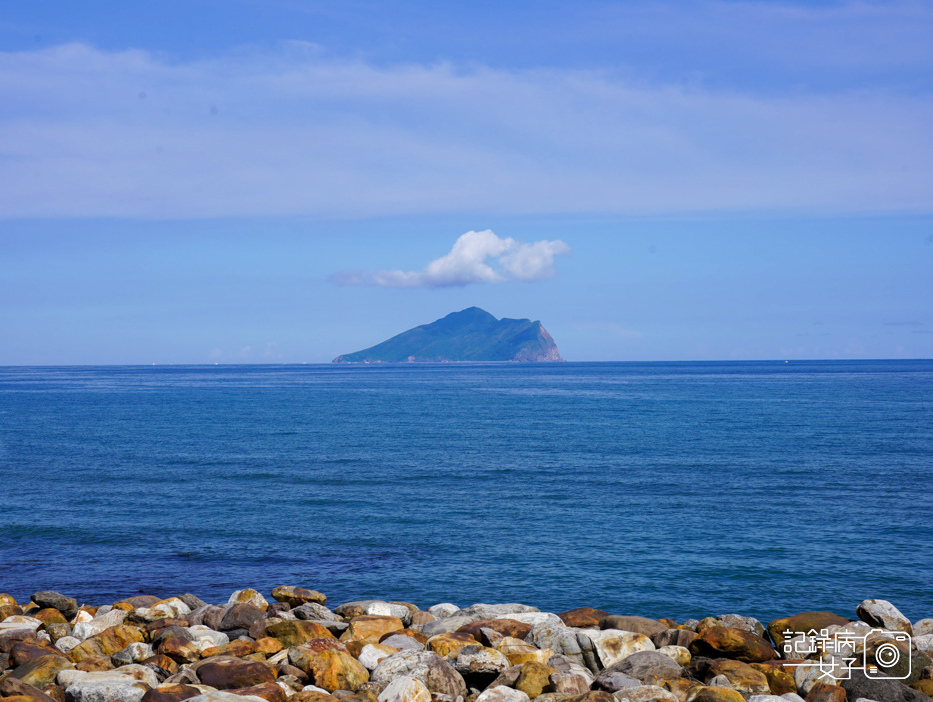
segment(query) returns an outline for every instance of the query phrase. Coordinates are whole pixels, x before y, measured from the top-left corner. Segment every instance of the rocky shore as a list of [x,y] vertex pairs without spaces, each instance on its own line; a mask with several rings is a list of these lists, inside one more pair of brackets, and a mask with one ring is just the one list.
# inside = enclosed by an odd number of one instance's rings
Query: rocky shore
[[94,607],[53,591],[36,592],[27,603],[0,593],[0,694],[4,702],[313,702],[569,702],[761,702],[925,701],[933,697],[933,618],[912,623],[889,602],[869,599],[857,606],[855,621],[827,612],[806,612],[765,623],[734,613],[681,622],[615,614],[586,607],[553,614],[522,604],[476,604],[463,608],[445,602],[423,610],[410,603],[370,600],[345,603],[330,609],[323,593],[294,586],[279,586],[267,598],[251,588],[234,592],[225,604],[207,604],[191,593],[167,598],[141,595]]

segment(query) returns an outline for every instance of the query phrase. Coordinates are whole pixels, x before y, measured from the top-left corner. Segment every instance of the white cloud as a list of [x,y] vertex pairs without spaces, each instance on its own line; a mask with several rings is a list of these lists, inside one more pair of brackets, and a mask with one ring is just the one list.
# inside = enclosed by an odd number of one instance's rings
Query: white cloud
[[522,243],[510,238],[500,238],[490,230],[467,232],[458,238],[449,253],[428,263],[422,271],[383,270],[374,272],[352,271],[340,273],[333,277],[333,281],[342,285],[372,285],[384,287],[406,288],[425,287],[430,288],[462,286],[474,283],[499,283],[511,280],[532,281],[555,276],[554,256],[571,254],[570,247],[560,240]]
[[[200,61],[172,62],[143,51],[110,52],[76,44],[0,56],[0,217],[80,217],[375,216],[445,212],[642,214],[723,211],[784,211],[817,213],[930,212],[933,205],[933,95],[877,89],[770,94],[652,82],[595,71],[560,69],[512,70],[444,65],[373,65],[351,60],[332,60],[292,43],[273,54],[246,54]],[[520,277],[526,258],[514,258],[496,273]]]

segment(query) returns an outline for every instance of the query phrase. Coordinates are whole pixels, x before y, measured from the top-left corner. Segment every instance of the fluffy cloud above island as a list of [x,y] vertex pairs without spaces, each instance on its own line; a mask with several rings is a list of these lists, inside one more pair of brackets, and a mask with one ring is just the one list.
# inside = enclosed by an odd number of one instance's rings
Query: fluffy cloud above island
[[500,283],[514,280],[528,282],[553,277],[556,272],[554,266],[554,257],[569,255],[572,249],[561,240],[522,243],[510,238],[500,238],[490,230],[469,231],[458,238],[449,253],[430,262],[420,271],[387,270],[371,271],[344,271],[333,276],[332,281],[340,285],[366,285],[397,288],[435,288],[461,286],[477,283]]

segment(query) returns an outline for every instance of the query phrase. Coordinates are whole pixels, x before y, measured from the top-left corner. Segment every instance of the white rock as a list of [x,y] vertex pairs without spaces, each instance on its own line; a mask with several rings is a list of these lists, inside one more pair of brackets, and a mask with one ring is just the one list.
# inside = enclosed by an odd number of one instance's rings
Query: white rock
[[361,650],[357,660],[368,670],[372,671],[376,668],[381,660],[398,652],[398,649],[387,645],[381,645],[367,644]]
[[278,665],[287,662],[288,658],[288,653],[289,649],[284,649],[276,653],[269,657],[265,662],[269,665]]
[[373,601],[364,606],[364,611],[366,615],[377,616],[391,616],[399,618],[406,627],[410,624],[412,615],[410,610],[406,607],[402,605],[397,605],[382,601]]
[[528,702],[530,698],[527,694],[521,691],[501,685],[489,688],[484,691],[476,698],[476,702]]
[[152,606],[150,609],[153,611],[158,611],[164,613],[167,617],[176,618],[184,617],[192,612],[189,606],[178,598],[170,598]]
[[787,698],[780,696],[768,694],[769,695],[753,695],[748,698],[748,702],[786,702]]
[[253,695],[237,695],[226,691],[215,690],[188,699],[197,702],[266,702],[264,699]]
[[74,618],[71,623],[72,627],[73,626],[79,623],[92,621],[93,617],[88,611],[84,610],[79,610]]
[[489,604],[478,603],[469,606],[458,614],[474,617],[474,621],[479,620],[503,618],[509,618],[509,615],[514,614],[532,612],[539,612],[538,608],[531,606],[517,603]]
[[636,633],[612,629],[608,629],[597,632],[589,629],[584,633],[592,642],[603,668],[608,667],[639,651],[652,651],[656,649],[652,641],[646,636]]
[[290,686],[283,682],[277,679],[276,684],[284,691],[286,698],[291,696],[296,693]]
[[65,653],[80,645],[81,641],[73,636],[66,636],[58,639],[55,645],[57,649]]
[[36,631],[42,624],[41,620],[24,615],[12,615],[0,622],[0,631],[20,629],[29,629]]
[[781,697],[782,699],[787,700],[791,702],[805,702],[805,700],[797,694],[792,692],[782,694]]
[[558,626],[563,624],[563,621],[555,614],[543,612],[520,612],[505,615],[500,618],[510,619],[534,626],[539,625],[543,625]]
[[656,650],[661,653],[669,657],[680,665],[685,666],[690,663],[692,656],[687,648],[681,646],[667,645]]
[[450,616],[456,612],[460,611],[459,607],[450,603],[441,603],[431,606],[427,611],[435,617],[435,619],[442,619]]
[[402,676],[392,681],[378,696],[379,702],[431,702],[432,698],[429,690],[421,681],[409,676]]
[[226,634],[214,630],[204,625],[196,625],[187,628],[192,637],[194,642],[198,645],[199,649],[204,650],[201,645],[201,641],[206,641],[212,645],[218,647],[229,643],[229,638]]
[[864,600],[856,609],[857,616],[863,621],[873,626],[882,627],[886,629],[911,633],[912,629],[910,621],[889,601],[877,599]]
[[913,637],[912,641],[917,650],[922,653],[929,653],[933,652],[933,633],[920,636]]
[[130,656],[134,663],[139,663],[153,656],[154,652],[150,644],[139,642],[134,642],[125,647],[122,652],[126,653]]
[[840,680],[848,679],[849,673],[847,665],[840,660],[828,658],[822,661],[814,660],[810,663],[796,667],[794,674],[795,683],[798,690],[804,694],[808,694],[817,681],[836,686]]
[[252,589],[236,590],[231,595],[228,601],[227,605],[238,604],[252,604],[263,609],[268,608],[268,603],[262,594]]
[[57,677],[58,684],[65,688],[65,692],[69,702],[107,702],[111,700],[121,700],[121,702],[138,702],[149,689],[158,686],[159,682],[154,672],[146,666],[133,664],[107,671],[86,672],[75,670],[61,670]]
[[477,645],[469,645],[459,649],[452,662],[453,667],[463,675],[474,673],[497,674],[506,671],[511,665],[508,659],[504,654],[497,650]]
[[928,619],[923,619],[916,622],[912,625],[913,636],[917,637],[929,634],[933,634],[933,618],[926,618]]
[[122,624],[128,613],[122,610],[113,610],[103,615],[96,616],[89,621],[76,624],[73,628],[73,636],[83,641],[104,631],[109,628]]
[[319,692],[325,694],[331,694],[327,690],[313,685],[307,685],[302,688],[302,691],[310,691]]
[[658,686],[650,685],[643,685],[641,686],[621,689],[613,693],[613,697],[621,702],[678,702],[677,697],[667,690]]
[[384,639],[381,643],[387,646],[390,646],[400,650],[406,649],[417,650],[424,650],[425,648],[424,644],[409,636],[401,634],[395,634]]

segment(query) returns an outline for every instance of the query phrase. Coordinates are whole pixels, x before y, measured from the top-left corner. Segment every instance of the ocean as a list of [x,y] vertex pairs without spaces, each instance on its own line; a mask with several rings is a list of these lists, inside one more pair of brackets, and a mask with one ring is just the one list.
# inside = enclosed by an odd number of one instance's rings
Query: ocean
[[554,612],[587,605],[618,613],[678,619],[738,612],[767,620],[807,610],[830,610],[849,617],[865,598],[887,598],[913,621],[933,614],[933,361],[772,362],[82,367],[0,367],[0,589],[22,600],[37,589],[53,589],[97,605],[142,592],[165,596],[189,591],[208,601],[224,602],[234,589],[294,584],[323,591],[331,604],[362,598],[406,600],[424,607],[438,603],[523,602]]

